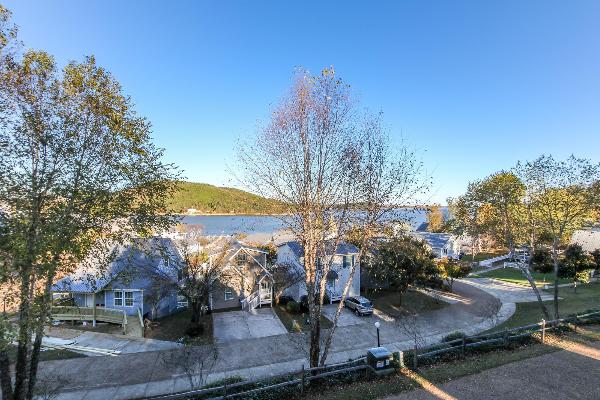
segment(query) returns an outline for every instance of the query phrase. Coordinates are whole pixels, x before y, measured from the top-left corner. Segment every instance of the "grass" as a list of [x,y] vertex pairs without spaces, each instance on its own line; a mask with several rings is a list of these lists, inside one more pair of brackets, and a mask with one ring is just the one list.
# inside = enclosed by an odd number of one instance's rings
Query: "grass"
[[[67,359],[87,357],[85,355],[71,351],[63,349],[48,349],[40,352],[40,361],[49,361]],[[10,346],[8,353],[10,363],[14,363],[16,359],[17,350],[17,346]]]
[[[549,338],[547,345],[535,341],[515,348],[494,350],[490,352],[470,354],[464,359],[454,359],[449,362],[441,362],[425,367],[421,367],[418,371],[418,375],[433,384],[441,384],[462,377],[475,374],[490,369],[511,363],[559,351],[559,347],[552,344],[554,340],[561,340],[557,337]],[[353,383],[328,387],[312,388],[310,393],[306,398],[310,400],[366,400],[382,398],[419,388],[420,384],[409,377],[407,373],[403,371],[378,379],[365,381],[361,380]],[[576,334],[572,332],[566,334],[566,339],[583,343],[600,340],[597,327],[582,329]]]
[[427,295],[417,291],[409,290],[402,295],[402,303],[400,306],[400,297],[398,291],[387,290],[370,293],[366,296],[373,302],[375,308],[392,316],[400,316],[415,313],[419,313],[439,309],[449,305],[441,300],[437,300]]
[[[519,269],[508,267],[506,268],[502,268],[486,272],[480,272],[473,276],[476,277],[481,277],[492,278],[500,280],[525,286],[530,286],[524,274]],[[537,286],[541,288],[546,284],[554,284],[554,274],[543,274],[535,272],[531,272],[532,276]],[[569,279],[563,279],[559,279],[559,284],[570,283],[573,281]]]
[[485,252],[479,253],[475,255],[474,259],[472,258],[470,254],[466,254],[462,259],[463,261],[468,262],[478,262],[486,260],[501,255],[505,254],[509,251],[506,249],[499,249],[489,252]]
[[[155,326],[151,329],[147,329],[144,336],[147,338],[170,341],[179,341],[187,339],[186,330],[189,327],[191,318],[191,310],[185,310],[157,320]],[[209,344],[213,342],[213,330],[212,315],[208,314],[202,317],[201,322],[203,326],[203,334],[194,338],[195,343],[200,344]]]
[[[275,306],[274,309],[275,312],[283,324],[289,332],[298,332],[298,330],[294,328],[294,324],[293,321],[295,320],[302,331],[310,331],[310,324],[306,323],[307,317],[307,313],[295,314],[290,313],[282,306]],[[322,329],[329,329],[333,326],[332,322],[328,319],[321,315],[320,323]]]
[[[561,317],[584,312],[591,309],[600,309],[600,283],[589,283],[591,284],[578,285],[576,293],[572,287],[565,287],[559,288],[559,297],[562,298],[559,302],[559,312]],[[515,314],[505,322],[494,328],[494,331],[525,325],[541,321],[543,314],[537,302],[531,302],[527,303],[517,303]],[[544,301],[545,304],[551,316],[553,315],[553,301]],[[553,290],[543,291],[552,294]]]

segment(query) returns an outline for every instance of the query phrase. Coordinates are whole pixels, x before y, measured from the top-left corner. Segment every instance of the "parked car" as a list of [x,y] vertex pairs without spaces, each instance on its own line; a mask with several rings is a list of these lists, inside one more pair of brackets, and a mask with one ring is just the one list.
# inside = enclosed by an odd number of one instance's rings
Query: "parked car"
[[362,296],[353,296],[355,297],[350,297],[345,300],[344,304],[348,309],[353,310],[356,315],[359,316],[365,315],[369,315],[373,314],[373,305],[371,301],[366,298]]

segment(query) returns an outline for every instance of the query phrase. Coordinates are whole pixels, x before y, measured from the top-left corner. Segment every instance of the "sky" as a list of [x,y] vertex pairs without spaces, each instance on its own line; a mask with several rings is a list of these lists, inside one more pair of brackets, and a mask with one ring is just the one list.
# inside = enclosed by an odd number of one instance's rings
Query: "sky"
[[10,10],[26,48],[44,49],[54,55],[60,66],[91,54],[121,82],[124,92],[132,97],[138,112],[152,121],[154,142],[165,149],[165,160],[181,166],[188,180],[226,186],[236,185],[229,172],[235,162],[235,141],[254,134],[290,85],[295,68],[302,67],[316,74],[329,65],[350,85],[362,108],[381,113],[394,141],[406,143],[417,152],[434,183],[424,201],[445,204],[448,197],[463,194],[469,182],[515,165],[518,160],[531,160],[544,153],[563,158],[573,154],[600,162],[600,1],[417,1],[209,1],[54,1],[0,0]]

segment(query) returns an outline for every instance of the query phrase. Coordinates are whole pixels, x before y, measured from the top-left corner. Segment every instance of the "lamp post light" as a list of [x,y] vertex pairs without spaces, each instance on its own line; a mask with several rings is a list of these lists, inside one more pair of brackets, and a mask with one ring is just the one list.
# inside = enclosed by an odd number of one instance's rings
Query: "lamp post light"
[[377,320],[374,324],[375,328],[376,326],[377,334],[377,346],[380,347],[380,332],[379,334],[380,322],[378,321]]

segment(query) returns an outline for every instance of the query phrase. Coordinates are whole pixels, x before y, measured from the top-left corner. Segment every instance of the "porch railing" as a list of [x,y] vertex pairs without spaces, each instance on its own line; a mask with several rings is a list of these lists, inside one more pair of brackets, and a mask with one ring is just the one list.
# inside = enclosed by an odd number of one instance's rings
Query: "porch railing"
[[100,307],[88,307],[66,306],[52,306],[51,311],[52,319],[56,320],[71,321],[93,321],[94,319],[97,321],[121,324],[126,325],[126,317],[124,311],[116,309],[112,309]]

